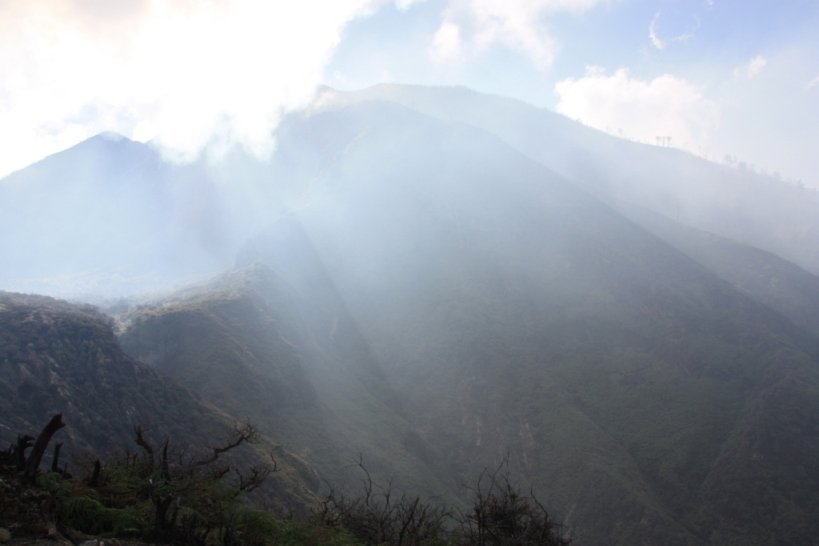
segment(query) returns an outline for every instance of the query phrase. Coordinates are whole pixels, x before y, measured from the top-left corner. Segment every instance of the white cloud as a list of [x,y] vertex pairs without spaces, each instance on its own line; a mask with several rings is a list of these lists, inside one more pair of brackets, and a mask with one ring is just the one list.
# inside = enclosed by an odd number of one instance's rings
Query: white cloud
[[762,72],[768,64],[766,59],[761,56],[756,56],[744,65],[735,69],[734,74],[735,77],[754,78]]
[[395,4],[396,8],[402,11],[409,9],[412,5],[424,2],[428,0],[395,0]]
[[[459,52],[462,56],[468,48],[472,54],[477,54],[494,45],[499,44],[528,56],[539,69],[548,69],[551,65],[557,50],[557,45],[546,25],[546,19],[551,15],[563,12],[582,13],[607,0],[449,0],[442,23],[435,37],[435,42],[443,41],[446,36],[452,37],[453,28],[457,28],[460,46]],[[440,59],[439,48],[433,43],[430,52],[433,57]]]
[[660,50],[664,49],[665,45],[664,41],[659,37],[657,30],[660,14],[661,13],[657,12],[652,19],[649,28],[649,37],[652,43],[656,49]]
[[90,2],[86,0],[50,0],[46,2],[0,2],[0,150],[0,175],[105,129],[141,139],[155,138],[179,157],[192,157],[211,141],[238,142],[260,155],[272,149],[271,131],[285,111],[308,103],[346,23],[373,10],[379,0],[304,0],[300,2],[270,2],[266,0],[132,0],[128,2]]
[[430,55],[435,62],[442,63],[455,61],[461,58],[463,52],[459,26],[449,21],[444,21],[436,33],[432,44],[430,47]]
[[[665,49],[669,41],[676,42],[687,42],[695,37],[701,25],[699,18],[695,16],[691,17],[684,17],[681,15],[669,18],[673,21],[677,18],[677,28],[670,31],[669,33],[667,28],[665,33],[671,37],[664,38],[660,33],[660,26],[661,12],[657,11],[653,17],[649,26],[648,36],[652,44],[656,49],[661,50]],[[685,26],[680,25],[684,22],[686,22]]]
[[687,42],[696,36],[701,24],[699,18],[694,17],[694,24],[686,30],[679,34],[673,37],[672,40],[676,42]]
[[705,97],[699,87],[685,80],[669,74],[664,74],[650,80],[644,80],[631,76],[628,70],[622,68],[610,75],[598,67],[588,67],[582,78],[569,78],[556,83],[555,92],[560,99],[556,107],[558,112],[598,129],[617,134],[621,132],[625,137],[643,142],[656,143],[659,137],[671,137],[671,145],[697,153],[701,153],[703,144],[718,123],[719,108],[715,102]]
[[818,75],[808,83],[807,88],[809,90],[814,88],[819,87],[819,75]]

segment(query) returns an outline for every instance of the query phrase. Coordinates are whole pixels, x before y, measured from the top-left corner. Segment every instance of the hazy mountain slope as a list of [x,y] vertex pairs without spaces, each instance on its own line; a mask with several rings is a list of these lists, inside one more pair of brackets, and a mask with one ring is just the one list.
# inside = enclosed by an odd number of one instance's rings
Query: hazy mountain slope
[[[111,320],[90,307],[82,307],[43,297],[0,292],[0,432],[0,446],[15,442],[18,434],[36,435],[53,414],[62,413],[67,426],[59,432],[56,441],[64,442],[62,461],[69,463],[69,471],[78,471],[71,463],[78,457],[107,457],[125,451],[137,451],[133,427],[139,425],[158,443],[170,438],[172,449],[180,450],[190,456],[224,442],[230,435],[236,421],[159,374],[148,366],[124,355],[112,330]],[[279,467],[259,493],[267,501],[301,511],[316,497],[306,488],[318,486],[314,471],[299,458],[280,448],[275,450]],[[274,445],[266,438],[259,444],[236,454],[241,465],[265,464]]]
[[[803,486],[764,476],[790,471],[756,462],[736,445],[773,433],[771,419],[788,421],[805,419],[799,406],[777,407],[762,415],[754,407],[773,382],[809,403],[816,385],[814,358],[799,348],[803,333],[789,321],[743,295],[692,260],[489,134],[455,124],[443,124],[386,103],[368,103],[305,117],[300,134],[322,134],[323,147],[337,135],[336,147],[322,150],[336,160],[324,167],[309,200],[296,216],[352,314],[426,441],[451,457],[465,476],[493,464],[509,449],[521,472],[532,479],[548,504],[576,525],[581,543],[694,544],[710,540],[773,543],[785,524],[767,511],[762,497],[791,498],[800,534],[813,532],[814,507],[796,500],[807,494],[819,470],[808,461]],[[722,499],[739,494],[721,478],[748,488],[750,510],[740,517]],[[780,444],[802,454],[803,444],[816,446],[817,435],[781,434]],[[749,513],[763,530],[743,525]],[[793,373],[805,383],[787,381]]]
[[669,219],[642,209],[631,209],[629,216],[673,246],[679,249],[750,297],[782,314],[814,336],[819,335],[819,278],[796,265],[770,253],[729,240],[720,236],[683,226]]
[[510,99],[477,93],[464,88],[443,88],[395,85],[380,85],[359,92],[345,93],[332,92],[325,98],[326,102],[354,103],[359,101],[384,100],[397,103],[443,120],[466,123],[494,133],[523,153],[560,173],[616,207],[620,205],[636,205],[662,214],[679,222],[772,252],[815,273],[819,273],[819,193],[788,184],[741,168],[730,168],[711,163],[678,150],[640,144],[616,138],[582,125],[557,114]]
[[[220,280],[152,306],[139,308],[124,318],[125,326],[121,337],[124,348],[235,415],[246,416],[289,449],[303,454],[333,486],[343,488],[350,479],[357,489],[360,476],[351,468],[362,454],[367,468],[381,483],[393,478],[408,491],[442,497],[450,496],[457,483],[446,478],[439,460],[437,467],[425,459],[433,450],[417,437],[400,408],[399,398],[390,388],[378,363],[373,359],[333,287],[307,247],[301,247],[302,256],[288,255],[287,271],[298,269],[301,275],[293,278],[259,265],[233,272]],[[292,246],[302,242],[296,227],[279,224],[277,233]]]
[[[238,218],[222,256],[263,216],[270,222],[239,254],[240,269],[217,281],[137,309],[121,318],[121,340],[126,350],[240,418],[250,417],[272,438],[316,464],[324,477],[341,479],[360,452],[377,477],[393,476],[397,487],[444,496],[466,493],[456,487],[509,454],[515,472],[533,486],[552,513],[575,527],[578,544],[743,544],[810,543],[819,532],[815,492],[819,486],[818,380],[813,338],[806,333],[813,319],[813,282],[779,262],[777,278],[796,280],[782,290],[771,289],[743,267],[763,255],[747,249],[727,251],[638,219],[631,207],[642,206],[676,220],[797,258],[808,268],[815,256],[813,196],[703,162],[672,150],[625,143],[526,105],[460,90],[385,87],[355,94],[287,118],[278,130],[276,154],[264,164],[238,156],[217,173],[206,162],[187,168],[158,167],[164,178],[155,197],[134,199],[162,209],[167,188],[179,188],[182,201],[196,195],[200,180],[233,180],[230,192],[202,190],[203,218]],[[87,231],[44,232],[45,256],[60,257],[71,241],[106,228],[128,241],[145,241],[152,257],[132,262],[96,241],[78,247],[79,256],[93,256],[96,243],[107,275],[122,261],[135,271],[152,262],[155,248],[167,249],[170,266],[200,251],[199,230],[176,230],[153,217],[147,204],[146,232],[119,231],[118,217],[89,221]],[[101,158],[127,147],[125,157],[93,164],[116,180],[143,148],[127,141],[91,140],[64,156],[83,157],[85,147],[102,146]],[[19,196],[37,187],[55,189],[63,168],[46,170],[36,182],[0,187]],[[16,212],[13,235],[37,226],[36,218]],[[31,255],[8,246],[13,271]],[[63,213],[45,188],[42,202]],[[27,198],[18,208],[30,211],[39,200]],[[56,258],[54,272],[74,271]],[[785,218],[790,201],[800,201]]]
[[[256,283],[263,284],[266,271],[252,270],[245,272],[237,272],[220,283],[188,290],[155,306],[142,306],[122,319],[125,323],[122,343],[127,350],[171,376],[183,381],[207,399],[232,412],[243,413],[250,407],[256,407],[262,415],[273,415],[288,408],[308,408],[314,406],[316,393],[306,378],[298,351],[285,336],[274,317],[281,309],[272,310],[265,295],[260,294]],[[240,338],[231,330],[239,330]],[[275,368],[269,364],[275,360]],[[148,350],[140,350],[144,345]]]
[[104,134],[90,139],[0,180],[0,251],[5,265],[0,272],[0,287],[12,290],[76,296],[114,296],[159,290],[230,266],[240,240],[246,237],[253,216],[242,203],[253,194],[237,180],[231,187],[220,181],[223,174],[208,166],[205,160],[193,165],[175,165],[165,161],[154,147],[133,142],[116,135]]

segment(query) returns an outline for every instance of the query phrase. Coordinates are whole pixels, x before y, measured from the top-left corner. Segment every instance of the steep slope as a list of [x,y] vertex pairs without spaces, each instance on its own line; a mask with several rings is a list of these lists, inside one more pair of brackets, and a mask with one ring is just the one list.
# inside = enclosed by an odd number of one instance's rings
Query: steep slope
[[278,237],[292,252],[287,255],[287,270],[300,272],[295,278],[259,265],[233,271],[221,279],[150,306],[141,307],[123,316],[121,340],[125,349],[235,415],[245,416],[289,449],[304,455],[334,487],[359,486],[359,476],[351,469],[362,455],[366,467],[380,483],[395,478],[408,492],[448,498],[457,484],[446,477],[440,465],[430,465],[429,455],[433,450],[415,434],[382,372],[341,301],[296,226],[284,219],[275,226]]
[[[295,216],[341,296],[425,441],[450,458],[466,477],[494,464],[509,450],[520,472],[534,481],[540,494],[577,528],[579,542],[632,544],[773,543],[787,532],[807,538],[814,532],[815,507],[804,502],[819,473],[804,449],[819,442],[817,435],[776,431],[773,421],[803,423],[810,431],[818,370],[802,331],[784,317],[749,299],[694,261],[489,134],[457,124],[444,124],[387,103],[367,103],[312,115],[288,127],[289,135],[321,134],[321,155],[334,158],[312,172],[311,197]],[[804,484],[783,479],[791,471],[755,458],[763,446],[755,439],[775,434],[781,449],[803,457]],[[266,244],[258,240],[245,260],[260,258],[281,269],[294,251],[274,236]],[[773,384],[802,403],[758,409]],[[793,509],[788,524],[770,512],[764,498],[779,498]],[[739,515],[725,499],[748,494],[744,512]]]
[[[0,443],[5,446],[15,441],[18,434],[36,434],[54,413],[62,413],[67,426],[57,440],[65,443],[62,460],[68,463],[90,457],[104,458],[126,451],[136,451],[133,426],[142,426],[156,443],[170,438],[172,448],[190,456],[225,442],[237,421],[159,374],[148,366],[125,355],[114,336],[111,320],[91,307],[74,305],[49,298],[0,292]],[[268,438],[262,438],[261,442],[237,457],[240,465],[269,463],[268,453],[274,451],[280,469],[258,493],[266,502],[303,512],[316,496],[307,488],[318,486],[314,471],[299,458],[273,444]]]
[[714,234],[684,226],[667,218],[643,209],[630,209],[629,217],[722,278],[750,297],[787,317],[813,336],[819,336],[819,278],[796,265],[768,252],[744,245]]
[[610,136],[552,112],[510,99],[477,93],[464,88],[443,88],[397,85],[380,85],[359,92],[341,93],[330,91],[324,101],[345,104],[376,100],[390,101],[443,120],[464,123],[489,131],[531,158],[558,172],[626,214],[630,208],[636,206],[651,210],[687,225],[774,253],[814,273],[819,273],[819,193],[758,174],[746,168],[729,168],[706,161],[681,151],[636,143]]

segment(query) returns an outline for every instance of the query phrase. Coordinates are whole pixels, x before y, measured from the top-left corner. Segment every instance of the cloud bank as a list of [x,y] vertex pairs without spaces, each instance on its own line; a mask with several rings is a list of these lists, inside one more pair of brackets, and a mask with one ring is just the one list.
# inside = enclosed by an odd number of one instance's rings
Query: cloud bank
[[[643,80],[632,76],[627,69],[620,69],[611,74],[598,67],[588,67],[583,77],[565,79],[556,84],[555,91],[559,99],[556,110],[561,113],[598,129],[647,143],[661,143],[688,150],[695,153],[702,153],[701,146],[718,123],[720,109],[716,103],[705,96],[699,87],[685,80],[667,73],[650,80]],[[671,137],[670,143],[666,137]]]
[[115,131],[137,140],[155,139],[173,156],[184,160],[194,157],[207,145],[223,146],[237,142],[256,154],[266,154],[273,146],[271,132],[284,112],[305,105],[311,98],[346,23],[375,9],[373,0],[303,0],[299,2],[271,2],[264,0],[133,0],[115,3],[95,0],[50,0],[46,2],[0,1],[0,128],[0,149],[18,151],[1,157],[0,176],[100,131]]

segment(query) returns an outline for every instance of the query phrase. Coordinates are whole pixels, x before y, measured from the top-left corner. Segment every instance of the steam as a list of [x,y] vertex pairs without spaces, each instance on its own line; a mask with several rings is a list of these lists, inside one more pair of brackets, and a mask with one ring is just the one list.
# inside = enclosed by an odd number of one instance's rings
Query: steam
[[263,0],[214,0],[203,2],[188,0],[134,0],[123,2],[103,2],[92,0],[54,0],[47,2],[0,2],[0,120],[0,149],[7,151],[0,158],[0,176],[101,131],[114,131],[138,141],[155,140],[169,156],[182,160],[194,159],[204,147],[222,148],[238,143],[259,157],[269,153],[274,145],[271,132],[285,112],[307,105],[321,79],[323,70],[349,21],[372,12],[377,4],[371,0],[305,0],[298,2],[271,2]]

